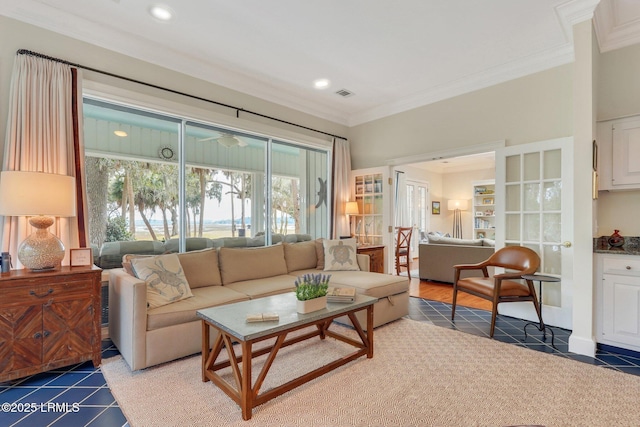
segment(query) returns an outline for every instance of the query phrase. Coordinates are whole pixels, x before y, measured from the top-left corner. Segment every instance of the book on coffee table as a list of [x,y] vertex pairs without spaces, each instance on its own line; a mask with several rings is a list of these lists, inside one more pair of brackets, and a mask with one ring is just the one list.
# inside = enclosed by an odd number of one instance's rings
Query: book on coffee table
[[251,323],[254,322],[264,322],[279,321],[279,317],[278,313],[257,313],[253,314],[247,314],[246,319],[246,321]]
[[355,301],[355,288],[343,287],[329,287],[327,291],[327,302],[342,302],[347,303]]

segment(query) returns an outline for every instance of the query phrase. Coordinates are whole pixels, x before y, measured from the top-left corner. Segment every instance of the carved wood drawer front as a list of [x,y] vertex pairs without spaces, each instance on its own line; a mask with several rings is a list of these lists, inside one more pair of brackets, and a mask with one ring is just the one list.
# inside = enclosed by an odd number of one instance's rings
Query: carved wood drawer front
[[60,299],[71,299],[84,296],[91,292],[91,286],[92,284],[90,280],[72,280],[54,284],[40,283],[35,283],[27,285],[21,285],[17,287],[11,287],[0,289],[0,306],[27,304],[31,304],[40,302],[44,304],[49,300],[53,298]]

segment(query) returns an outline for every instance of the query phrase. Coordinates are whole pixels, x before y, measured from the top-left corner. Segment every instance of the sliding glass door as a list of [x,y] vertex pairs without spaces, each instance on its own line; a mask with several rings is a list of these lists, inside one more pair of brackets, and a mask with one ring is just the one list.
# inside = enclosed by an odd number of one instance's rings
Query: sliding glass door
[[185,244],[187,238],[256,237],[264,236],[264,244],[270,244],[272,234],[310,233],[313,238],[328,236],[328,191],[329,151],[238,130],[90,98],[84,98],[84,132],[89,212],[89,232],[91,244],[99,248],[106,241],[141,240],[173,242],[176,248],[189,249]]

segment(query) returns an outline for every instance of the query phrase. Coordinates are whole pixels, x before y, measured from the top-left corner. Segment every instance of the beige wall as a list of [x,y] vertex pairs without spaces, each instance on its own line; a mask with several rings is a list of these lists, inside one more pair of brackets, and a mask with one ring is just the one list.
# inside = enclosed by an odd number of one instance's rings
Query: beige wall
[[442,213],[446,227],[443,231],[451,232],[453,221],[453,212],[447,210],[447,201],[458,199],[468,201],[468,210],[461,212],[462,224],[463,238],[468,239],[473,238],[472,225],[473,227],[473,214],[472,210],[473,198],[473,184],[477,181],[495,179],[495,168],[463,172],[443,174],[443,195],[442,205],[443,209]]
[[[14,20],[0,15],[0,98],[0,148],[4,146],[9,98],[8,97],[12,69],[17,49],[26,49],[65,60],[179,91],[254,111],[288,121],[342,136],[347,136],[347,127],[272,103],[145,62]],[[84,71],[85,80],[103,83],[169,101],[173,101],[210,112],[210,120],[222,117],[227,125],[234,125],[241,129],[254,130],[247,127],[255,124],[260,131],[275,129],[282,136],[306,136],[328,142],[330,138],[319,134],[241,113],[241,119],[235,119],[235,111],[205,102],[109,77],[93,72]]]
[[[602,121],[636,115],[640,115],[640,44],[608,52],[599,55],[598,70],[598,99],[597,120]],[[640,222],[637,218],[640,207],[640,190],[629,190],[631,191],[600,192],[596,210],[597,228],[595,232],[595,236],[607,236],[613,233],[615,229],[621,230],[621,234],[628,236],[640,236]]]
[[363,168],[383,165],[388,159],[401,158],[503,140],[509,145],[526,143],[573,135],[572,106],[572,65],[566,65],[442,101],[354,127],[349,130],[354,167]]

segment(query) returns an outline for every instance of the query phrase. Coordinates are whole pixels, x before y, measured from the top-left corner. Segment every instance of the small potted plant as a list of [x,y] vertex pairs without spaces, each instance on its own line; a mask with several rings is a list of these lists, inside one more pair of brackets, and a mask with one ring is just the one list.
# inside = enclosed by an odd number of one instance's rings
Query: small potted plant
[[309,274],[297,278],[294,283],[295,285],[295,292],[297,300],[297,312],[303,314],[322,309],[326,307],[327,301],[326,293],[327,293],[330,275],[316,274]]

